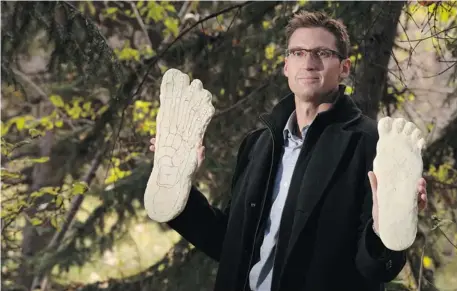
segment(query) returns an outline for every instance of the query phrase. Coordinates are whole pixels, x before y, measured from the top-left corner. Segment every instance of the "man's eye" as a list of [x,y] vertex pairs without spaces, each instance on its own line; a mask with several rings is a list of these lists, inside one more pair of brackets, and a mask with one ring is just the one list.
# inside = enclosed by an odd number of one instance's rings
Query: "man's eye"
[[295,56],[299,57],[303,56],[304,52],[303,54],[303,51],[294,51],[291,53]]
[[328,51],[324,50],[318,50],[316,53],[317,56],[326,58],[327,57],[328,57],[332,54]]

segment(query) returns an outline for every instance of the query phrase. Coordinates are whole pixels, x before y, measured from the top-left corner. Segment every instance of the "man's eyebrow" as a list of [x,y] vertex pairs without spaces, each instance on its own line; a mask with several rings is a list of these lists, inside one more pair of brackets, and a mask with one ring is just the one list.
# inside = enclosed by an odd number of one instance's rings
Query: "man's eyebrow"
[[[300,46],[294,46],[287,49],[290,50],[305,49],[307,49],[307,48]],[[308,50],[315,49],[330,49],[330,48],[323,46],[315,46],[317,47],[309,48],[308,49]]]

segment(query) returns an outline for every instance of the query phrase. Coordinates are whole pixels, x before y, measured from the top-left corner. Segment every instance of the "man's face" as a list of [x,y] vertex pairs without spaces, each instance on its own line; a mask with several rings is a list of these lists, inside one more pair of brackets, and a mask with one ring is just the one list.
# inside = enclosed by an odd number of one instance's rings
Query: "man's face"
[[[350,71],[350,63],[349,58],[341,61],[338,56],[330,51],[338,52],[335,36],[324,28],[299,28],[294,32],[290,38],[288,46],[289,53],[285,60],[284,73],[288,80],[289,87],[295,96],[305,101],[309,101],[317,98],[337,88],[341,78],[347,77]],[[321,54],[307,52],[300,49],[312,50],[321,48]]]

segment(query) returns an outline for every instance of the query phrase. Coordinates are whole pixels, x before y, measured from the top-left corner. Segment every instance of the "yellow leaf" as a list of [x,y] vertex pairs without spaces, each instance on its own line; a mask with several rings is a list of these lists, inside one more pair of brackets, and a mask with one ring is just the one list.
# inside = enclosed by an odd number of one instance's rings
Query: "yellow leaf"
[[345,94],[349,95],[353,93],[353,88],[350,86],[346,86],[345,93]]
[[25,124],[25,119],[23,118],[20,118],[16,119],[16,126],[19,131],[23,129]]
[[91,109],[91,102],[87,101],[89,102],[85,102],[83,105],[83,109],[87,111],[90,111]]
[[33,137],[42,136],[45,134],[43,131],[40,131],[34,128],[30,128],[32,129],[29,129],[29,135]]
[[87,3],[89,9],[89,13],[93,16],[95,15],[96,11],[95,7],[91,2],[87,1],[86,3]]
[[55,126],[59,128],[61,128],[63,125],[63,121],[62,120],[58,120],[55,122]]
[[85,193],[86,193],[89,188],[88,184],[86,182],[82,181],[81,181],[73,184],[72,189],[72,194],[75,195],[81,195]]
[[60,96],[58,95],[51,95],[49,98],[51,103],[55,106],[58,107],[62,107],[64,106],[64,102]]
[[116,7],[110,7],[106,9],[106,14],[107,16],[114,15],[118,10],[118,8]]
[[44,156],[39,158],[34,158],[30,159],[31,162],[40,163],[44,163],[48,161],[49,161],[49,157],[48,156]]
[[432,269],[433,265],[433,261],[430,257],[426,256],[424,256],[423,260],[423,264],[424,268],[428,269]]
[[56,198],[55,203],[57,208],[60,208],[61,207],[63,203],[63,199],[61,195],[60,195],[56,196]]
[[174,6],[170,4],[164,4],[164,8],[168,11],[172,12],[176,12],[176,11]]
[[60,189],[60,187],[53,187],[47,186],[49,187],[44,187],[39,190],[41,192],[47,193],[53,195],[57,195]]
[[265,47],[265,55],[266,59],[271,60],[269,59],[273,59],[275,51],[275,46],[274,44],[270,44]]
[[1,132],[2,136],[6,135],[8,132],[12,124],[11,120],[9,120],[6,123],[2,122],[1,123]]
[[176,19],[169,17],[164,22],[164,24],[167,28],[173,35],[175,37],[177,37],[179,33],[179,23],[178,19]]
[[153,19],[155,21],[153,22],[158,22],[162,20],[164,16],[165,12],[165,8],[154,1],[149,1],[148,4],[148,12],[146,18],[147,22],[149,19]]
[[42,220],[36,217],[33,218],[32,217],[30,221],[32,225],[37,226],[35,225],[40,225],[42,222]]
[[52,226],[57,229],[59,229],[57,221],[57,217],[55,216],[54,215],[51,219],[51,221],[50,221]]
[[19,173],[11,172],[5,169],[2,169],[2,172],[1,170],[0,174],[2,178],[6,177],[11,178],[20,178],[21,176],[21,174]]
[[109,106],[107,105],[102,106],[97,112],[97,115],[101,116],[99,115],[101,115],[108,110]]

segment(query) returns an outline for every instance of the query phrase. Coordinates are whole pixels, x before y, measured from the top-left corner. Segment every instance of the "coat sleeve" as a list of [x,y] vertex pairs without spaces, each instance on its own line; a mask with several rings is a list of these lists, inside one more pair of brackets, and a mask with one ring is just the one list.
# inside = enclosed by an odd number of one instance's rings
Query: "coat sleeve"
[[[222,210],[211,205],[203,194],[193,185],[190,191],[188,200],[184,209],[177,217],[167,223],[170,227],[176,231],[185,239],[192,244],[198,249],[215,260],[219,261],[230,213],[230,200],[226,208]],[[247,145],[252,139],[252,133],[242,140],[237,156],[236,168],[232,179],[235,180],[241,169],[246,162],[246,157],[248,149]]]
[[388,282],[393,280],[400,272],[403,268],[406,262],[406,251],[393,251],[384,246],[380,238],[375,233],[373,229],[372,207],[373,205],[372,193],[367,171],[371,171],[373,166],[373,160],[375,156],[377,138],[365,143],[366,147],[366,155],[367,165],[364,180],[364,198],[360,222],[358,250],[356,257],[356,265],[360,273],[368,279],[380,282]]

